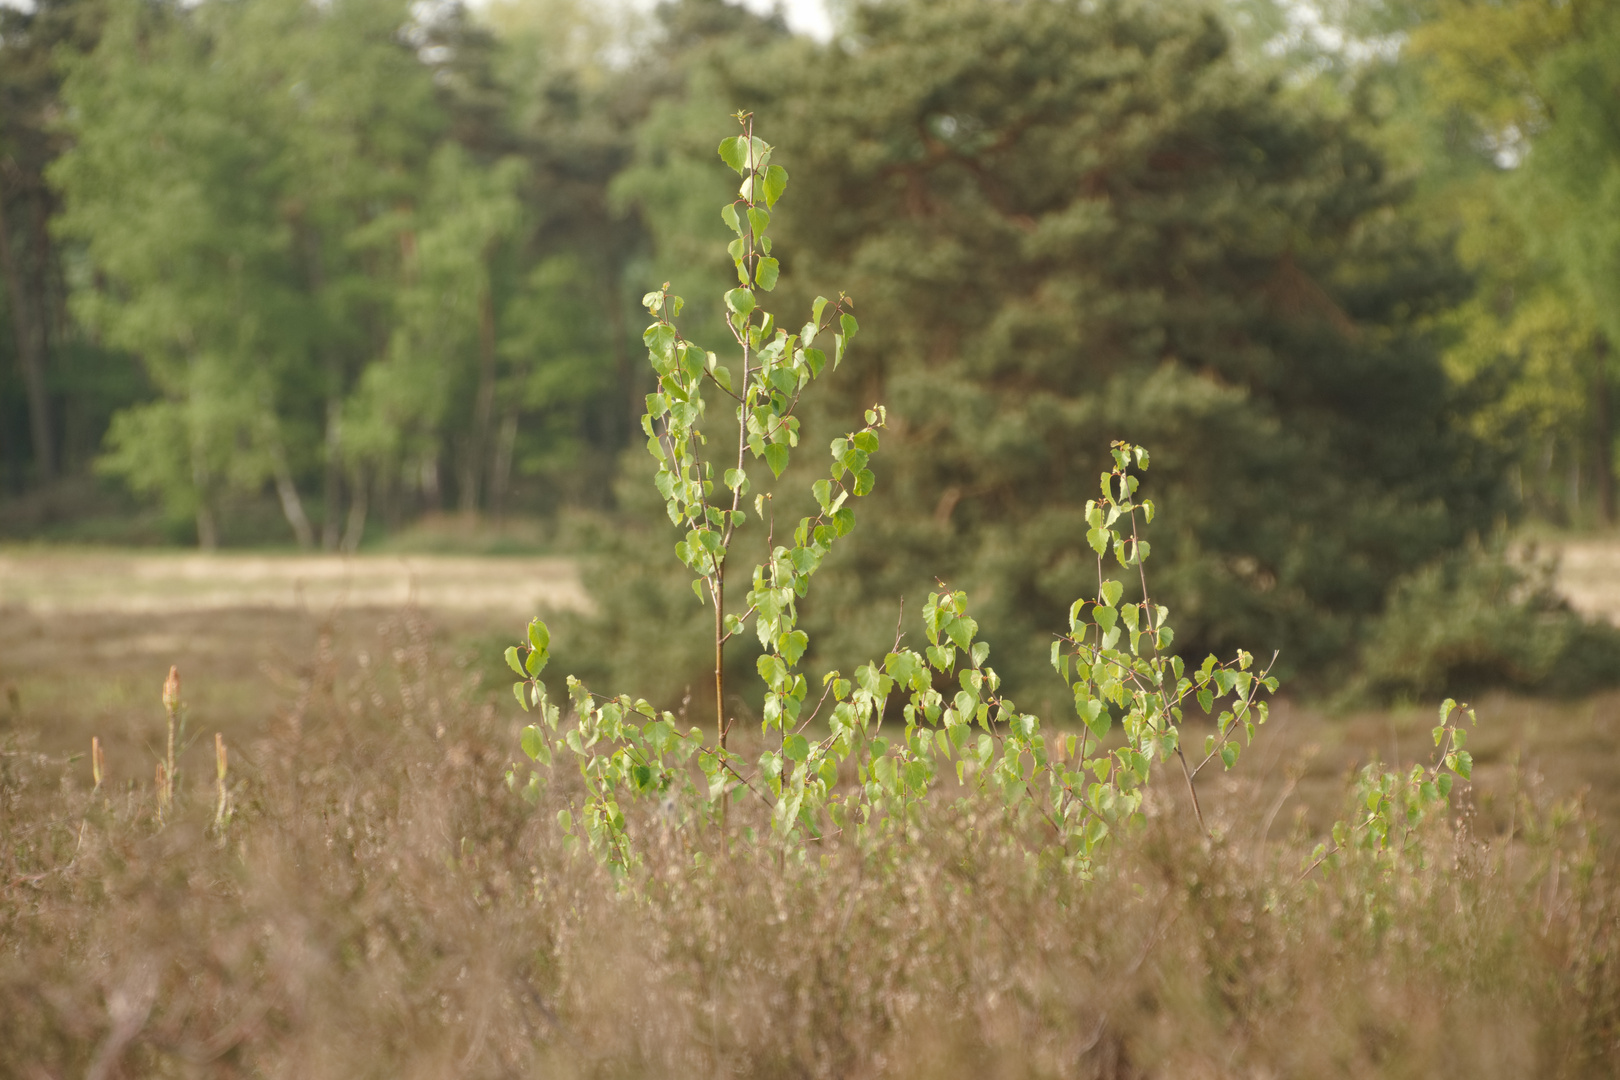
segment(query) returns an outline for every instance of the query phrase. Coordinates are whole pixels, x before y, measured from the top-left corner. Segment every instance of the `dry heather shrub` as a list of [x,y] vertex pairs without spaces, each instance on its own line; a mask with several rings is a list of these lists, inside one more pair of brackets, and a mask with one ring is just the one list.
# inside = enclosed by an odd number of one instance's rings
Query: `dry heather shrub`
[[1358,860],[1299,884],[1296,845],[1261,847],[1240,827],[1218,842],[1197,835],[1177,804],[1159,804],[1140,840],[1123,847],[1093,883],[1041,876],[1004,819],[989,809],[936,804],[906,845],[870,854],[832,847],[801,866],[766,850],[695,868],[681,830],[652,811],[634,824],[649,836],[647,864],[631,890],[618,889],[588,856],[568,853],[551,823],[570,782],[561,776],[533,809],[501,783],[515,728],[477,693],[449,678],[419,623],[402,623],[384,645],[390,662],[338,667],[327,655],[304,674],[296,702],[271,736],[243,752],[235,818],[223,838],[212,831],[212,776],[184,777],[167,825],[159,827],[150,790],[91,795],[80,771],[9,745],[0,763],[0,1074],[22,1076],[1072,1077],[1607,1076],[1620,1049],[1620,891],[1577,820],[1542,823],[1512,843],[1480,841],[1444,822],[1396,866]]

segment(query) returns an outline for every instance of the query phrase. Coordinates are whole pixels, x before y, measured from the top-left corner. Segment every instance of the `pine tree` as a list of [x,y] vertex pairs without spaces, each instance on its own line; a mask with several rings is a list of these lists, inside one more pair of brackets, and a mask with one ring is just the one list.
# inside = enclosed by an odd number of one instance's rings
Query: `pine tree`
[[62,151],[65,139],[52,118],[57,109],[60,79],[55,54],[82,51],[95,34],[94,5],[80,0],[44,0],[33,5],[0,7],[0,288],[3,292],[3,313],[25,403],[33,479],[48,483],[60,470],[60,438],[52,400],[52,384],[69,341],[60,256],[48,226],[57,208],[57,198],[46,182],[46,170]]

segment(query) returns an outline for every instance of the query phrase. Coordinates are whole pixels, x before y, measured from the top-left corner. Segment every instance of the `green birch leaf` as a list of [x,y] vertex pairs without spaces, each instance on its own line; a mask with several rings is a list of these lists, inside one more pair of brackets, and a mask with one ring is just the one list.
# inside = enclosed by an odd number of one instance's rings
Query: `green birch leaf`
[[737,173],[742,174],[747,165],[748,145],[747,140],[741,136],[724,139],[719,145],[718,152],[723,161]]
[[779,265],[778,260],[771,258],[764,258],[759,261],[755,275],[755,280],[759,287],[767,292],[773,290],[779,278]]
[[802,657],[808,645],[808,636],[803,630],[795,630],[781,636],[777,643],[779,652],[788,665],[796,665]]
[[524,662],[524,666],[529,676],[537,676],[545,667],[549,659],[548,653],[544,650],[536,649],[529,653]]
[[538,760],[544,748],[543,736],[539,728],[534,725],[527,725],[522,731],[520,739],[520,746],[524,753],[532,760]]
[[763,187],[766,203],[768,207],[774,206],[784,192],[788,182],[788,172],[780,166],[768,166],[765,172]]

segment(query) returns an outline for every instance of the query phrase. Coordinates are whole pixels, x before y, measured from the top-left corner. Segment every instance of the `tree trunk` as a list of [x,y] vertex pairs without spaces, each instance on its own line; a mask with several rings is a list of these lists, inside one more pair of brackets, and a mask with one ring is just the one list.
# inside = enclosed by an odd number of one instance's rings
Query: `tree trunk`
[[426,508],[430,512],[438,512],[444,510],[443,493],[439,478],[438,457],[433,455],[423,456],[420,469],[420,486]]
[[402,519],[401,478],[402,464],[394,460],[380,468],[374,479],[383,526],[386,533],[392,534],[398,531]]
[[479,324],[479,380],[472,431],[467,444],[460,494],[460,508],[463,513],[470,516],[476,513],[479,505],[479,481],[485,470],[494,405],[496,369],[494,313],[490,286],[487,282],[480,297]]
[[212,552],[218,549],[218,530],[215,515],[209,502],[205,499],[199,503],[196,513],[196,524],[199,549],[208,552]]
[[309,550],[314,547],[314,533],[292,475],[278,425],[272,415],[266,423],[271,455],[275,487],[284,515],[292,529],[300,549]]
[[510,406],[504,413],[498,433],[491,478],[490,497],[491,507],[498,522],[504,519],[518,425],[518,410]]
[[204,448],[200,445],[197,433],[192,431],[192,478],[197,497],[196,522],[198,545],[204,551],[217,550],[219,538],[217,521],[213,505],[213,486],[205,458]]
[[342,475],[341,403],[335,396],[328,399],[325,437],[326,463],[323,496],[324,507],[321,542],[323,550],[333,551],[338,548],[340,537],[339,527]]
[[[323,502],[321,545],[324,550],[331,551],[338,549],[341,534],[339,524],[342,482],[343,454],[341,425],[342,393],[342,365],[329,351],[323,351],[318,357],[326,375],[325,471],[322,496]],[[295,218],[293,224],[298,243],[305,257],[308,287],[312,298],[319,299],[324,292],[325,283],[321,240],[318,230]]]
[[311,550],[314,546],[313,529],[304,509],[294,482],[283,460],[276,463],[275,484],[279,500],[285,516],[294,534],[300,550]]
[[351,491],[346,525],[341,547],[342,552],[353,554],[357,550],[362,538],[368,511],[368,489],[364,472],[357,468],[350,480]]
[[[58,417],[49,410],[49,375],[54,357],[65,356],[71,336],[67,307],[68,291],[62,265],[50,236],[50,221],[55,205],[53,200],[42,197],[34,202],[32,215],[33,249],[37,254],[36,269],[39,281],[37,298],[42,397],[46,404],[46,414],[53,475],[60,476],[73,470],[98,453],[100,433],[85,422],[85,401],[77,395],[66,395],[63,405],[74,406],[71,416]],[[71,426],[78,420],[76,440]]]
[[1609,343],[1606,336],[1600,333],[1594,344],[1595,359],[1592,398],[1594,425],[1594,457],[1593,482],[1600,520],[1606,526],[1615,524],[1615,502],[1613,461],[1614,453],[1614,433],[1612,411],[1612,391],[1609,367]]
[[13,245],[5,212],[5,191],[0,187],[0,267],[3,271],[10,300],[19,363],[28,400],[31,433],[37,477],[42,481],[49,481],[56,474],[55,448],[45,376],[46,365],[43,312],[35,311],[24,285],[24,276],[18,260],[19,253]]

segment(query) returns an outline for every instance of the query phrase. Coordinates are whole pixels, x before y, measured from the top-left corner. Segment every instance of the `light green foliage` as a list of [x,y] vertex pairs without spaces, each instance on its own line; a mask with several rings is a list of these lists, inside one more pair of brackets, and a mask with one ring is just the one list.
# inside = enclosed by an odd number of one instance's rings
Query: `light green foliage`
[[[541,128],[516,130],[498,106],[511,88],[492,83],[514,58],[471,27],[460,10],[428,13],[393,0],[203,2],[182,8],[113,0],[96,50],[69,63],[66,97],[74,143],[51,174],[64,195],[63,235],[85,243],[87,258],[74,298],[83,320],[147,369],[161,397],[115,419],[104,468],[196,517],[204,542],[214,537],[221,500],[233,493],[251,498],[271,483],[300,545],[357,545],[371,504],[399,509],[401,490],[441,506],[440,472],[463,511],[500,510],[513,472],[562,471],[585,405],[607,396],[621,323],[616,244],[571,222],[592,217],[584,195],[546,169],[552,157],[580,157],[557,116],[524,117]],[[625,441],[623,414],[613,401],[613,424],[600,424],[610,445]],[[568,84],[567,69],[547,69],[547,87]],[[586,160],[582,173],[611,171]]]
[[[1441,0],[1412,35],[1412,60],[1426,76],[1426,109],[1457,132],[1453,154],[1472,164],[1445,187],[1446,204],[1437,208],[1461,227],[1460,249],[1480,278],[1478,296],[1455,316],[1462,338],[1448,358],[1458,373],[1505,381],[1505,389],[1481,418],[1486,435],[1508,446],[1520,461],[1523,495],[1532,508],[1556,517],[1585,516],[1577,470],[1584,472],[1602,520],[1613,521],[1615,443],[1612,396],[1620,331],[1620,77],[1614,58],[1620,51],[1620,13],[1608,2]],[[1433,160],[1434,171],[1445,175],[1444,160]]]
[[416,196],[413,182],[439,123],[431,74],[397,39],[406,9],[392,0],[348,0],[322,8],[283,0],[239,4],[207,3],[190,10],[112,2],[96,51],[73,61],[64,91],[76,143],[52,171],[66,198],[61,231],[86,242],[91,262],[108,286],[77,291],[78,313],[111,343],[140,357],[164,396],[115,426],[109,466],[176,503],[196,505],[202,542],[212,540],[215,504],[225,489],[251,490],[273,478],[290,523],[302,544],[313,539],[295,477],[322,454],[329,468],[344,468],[340,406],[372,353],[371,325],[387,310],[386,282],[398,266],[399,238],[377,222],[389,208]]
[[[473,410],[482,412],[478,436],[488,439],[496,382],[496,254],[523,230],[524,211],[517,194],[527,172],[521,159],[507,158],[487,168],[456,143],[443,143],[431,155],[418,207],[381,218],[372,228],[380,236],[409,238],[396,290],[394,328],[386,354],[363,371],[358,389],[349,402],[347,422],[351,452],[359,459],[382,467],[436,453],[460,385],[477,385]],[[479,477],[462,493],[476,499]]]
[[1358,813],[1349,820],[1336,822],[1330,831],[1330,840],[1319,843],[1304,863],[1302,878],[1324,864],[1335,867],[1351,849],[1372,855],[1376,862],[1390,865],[1416,853],[1421,859],[1420,830],[1426,820],[1447,808],[1455,780],[1471,780],[1473,759],[1466,747],[1468,730],[1478,723],[1473,710],[1448,698],[1439,707],[1438,722],[1431,731],[1436,756],[1428,766],[1416,764],[1404,772],[1386,770],[1375,764],[1365,765],[1357,775],[1354,802]]

